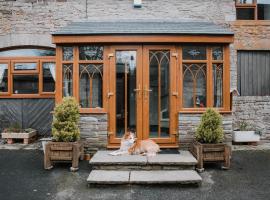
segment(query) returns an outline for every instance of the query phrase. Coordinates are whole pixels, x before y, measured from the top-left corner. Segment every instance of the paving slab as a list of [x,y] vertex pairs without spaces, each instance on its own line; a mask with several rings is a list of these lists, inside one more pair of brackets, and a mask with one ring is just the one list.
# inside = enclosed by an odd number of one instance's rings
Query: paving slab
[[130,171],[122,171],[98,170],[92,170],[87,179],[87,182],[90,184],[128,184],[129,182]]
[[130,183],[137,184],[200,184],[202,181],[202,179],[196,171],[192,170],[170,170],[164,171],[166,170],[159,170],[157,171],[131,171],[130,178]]
[[146,165],[147,163],[147,158],[146,156],[136,155],[123,155],[113,156],[108,153],[112,152],[113,151],[98,151],[92,158],[89,162],[91,166],[92,165],[132,165],[132,164],[139,165]]
[[188,151],[180,151],[180,154],[157,154],[156,156],[148,157],[147,156],[147,161],[149,164],[158,165],[165,165],[163,164],[170,165],[196,165],[197,163],[197,161],[195,157]]

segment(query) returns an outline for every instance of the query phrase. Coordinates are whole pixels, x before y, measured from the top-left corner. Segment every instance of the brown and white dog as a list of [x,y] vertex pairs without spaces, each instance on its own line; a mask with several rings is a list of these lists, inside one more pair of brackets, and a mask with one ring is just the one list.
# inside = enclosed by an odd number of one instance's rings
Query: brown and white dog
[[120,149],[112,152],[110,153],[109,154],[114,156],[126,154],[129,154],[129,150],[130,146],[131,148],[135,141],[135,133],[131,132],[126,132],[121,139],[121,142]]
[[159,151],[160,153],[160,148],[158,144],[156,144],[153,140],[149,139],[144,139],[146,140],[136,140],[134,144],[128,149],[129,154],[138,154],[150,156],[155,156]]

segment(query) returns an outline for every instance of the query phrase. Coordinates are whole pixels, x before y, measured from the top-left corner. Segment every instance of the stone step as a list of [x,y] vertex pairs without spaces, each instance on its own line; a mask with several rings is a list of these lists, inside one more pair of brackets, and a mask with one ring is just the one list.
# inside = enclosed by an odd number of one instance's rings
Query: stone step
[[89,163],[93,170],[132,170],[172,170],[191,169],[195,169],[195,165],[197,164],[197,161],[193,155],[188,151],[182,151],[178,154],[157,154],[156,156],[150,157],[139,155],[125,155],[113,156],[108,154],[112,151],[98,151],[92,158]]
[[195,185],[199,186],[203,180],[196,171],[192,170],[164,170],[142,171],[128,171],[106,170],[92,170],[87,180],[89,185],[99,185],[97,184],[105,185],[109,185],[132,184],[164,184]]

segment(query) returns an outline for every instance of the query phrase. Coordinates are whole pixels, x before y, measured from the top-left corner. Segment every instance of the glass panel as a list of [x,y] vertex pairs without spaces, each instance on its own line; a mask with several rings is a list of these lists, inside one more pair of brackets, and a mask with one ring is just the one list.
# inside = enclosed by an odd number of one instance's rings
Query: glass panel
[[254,12],[254,8],[238,8],[236,9],[237,19],[240,20],[254,20],[255,18],[254,14],[255,14]]
[[213,64],[213,83],[214,101],[214,107],[222,107],[223,105],[223,64]]
[[8,92],[8,64],[0,64],[0,92]]
[[270,2],[269,0],[268,4],[258,4],[258,19],[261,20],[270,20]]
[[62,47],[63,54],[63,58],[61,58],[65,61],[69,61],[73,60],[73,47]]
[[[169,103],[170,105],[169,98],[169,80],[170,52],[166,50],[162,51],[150,51],[149,58],[149,64],[150,62],[149,71],[149,89],[150,87],[149,96],[149,131],[150,129],[149,137],[169,137]],[[146,92],[148,91],[143,91]]]
[[55,90],[55,63],[44,63],[42,64],[43,76],[43,92],[54,92]]
[[215,60],[223,60],[223,47],[222,46],[220,47],[213,47],[212,50],[212,59]]
[[206,107],[206,82],[207,78],[206,73],[206,64],[183,64],[183,104],[185,108],[200,107]]
[[53,49],[46,49],[48,50],[42,49],[13,49],[15,50],[11,50],[1,51],[0,53],[0,57],[16,57],[33,56],[55,56],[55,50]]
[[122,137],[125,132],[129,130],[136,131],[136,91],[135,93],[136,85],[136,51],[116,51],[116,137]]
[[253,0],[237,0],[237,3],[240,4],[253,4]]
[[103,69],[103,65],[85,64],[81,64],[80,67],[80,72],[79,76],[80,80],[80,104],[82,108],[101,108],[102,106],[102,91]]
[[37,63],[15,63],[14,66],[14,70],[36,70],[37,68]]
[[101,46],[82,46],[80,47],[79,48],[79,59],[82,60],[103,60],[103,47]]
[[206,47],[202,46],[183,46],[183,59],[186,60],[206,60]]
[[73,65],[71,64],[63,64],[63,95],[64,97],[68,96],[72,96],[73,94]]
[[37,94],[38,92],[38,84],[39,80],[38,75],[13,75],[13,93],[16,94]]

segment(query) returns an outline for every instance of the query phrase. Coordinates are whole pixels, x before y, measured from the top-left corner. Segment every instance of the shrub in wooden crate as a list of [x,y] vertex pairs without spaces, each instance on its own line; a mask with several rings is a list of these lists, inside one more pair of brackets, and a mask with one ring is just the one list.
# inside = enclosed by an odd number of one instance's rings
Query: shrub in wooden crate
[[80,133],[78,125],[79,117],[80,117],[79,112],[79,106],[76,101],[73,97],[66,97],[61,104],[56,105],[53,116],[52,129],[53,141],[47,143],[45,147],[44,164],[45,169],[51,169],[53,166],[53,162],[60,161],[68,162],[72,162],[71,172],[78,170],[78,164],[79,158],[83,158],[83,145],[78,141],[80,137]]
[[220,114],[213,109],[208,109],[202,116],[200,124],[196,131],[195,137],[196,141],[191,145],[191,151],[193,155],[197,158],[198,162],[197,167],[198,171],[204,171],[204,162],[223,162],[223,169],[229,169],[230,165],[231,149],[227,144],[222,143],[224,136],[222,125],[222,119]]

